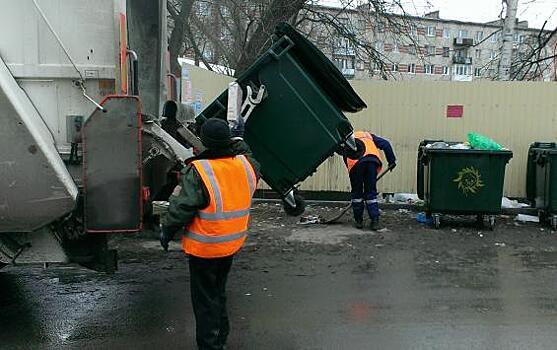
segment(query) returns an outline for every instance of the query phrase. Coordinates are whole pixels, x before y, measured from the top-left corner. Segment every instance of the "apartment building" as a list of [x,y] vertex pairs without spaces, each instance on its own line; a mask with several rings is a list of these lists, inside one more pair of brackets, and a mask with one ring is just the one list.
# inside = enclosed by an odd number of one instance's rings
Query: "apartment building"
[[[338,8],[319,6],[317,10],[335,15],[335,21],[348,31],[359,42],[368,47],[372,47],[382,63],[375,59],[370,58],[365,49],[356,45],[344,35],[331,35],[331,31],[321,23],[308,21],[303,29],[310,34],[312,40],[337,66],[348,79],[387,79],[408,80],[413,79],[455,81],[469,81],[481,79],[497,79],[502,44],[502,20],[486,23],[465,22],[440,18],[438,10],[421,17],[406,17],[394,16],[399,24],[393,29],[388,21],[376,16],[371,16],[361,9],[345,10],[340,14]],[[555,80],[555,58],[543,60],[534,66],[527,63],[555,55],[557,34],[543,47],[539,48],[538,39],[551,33],[528,27],[528,21],[517,21],[513,38],[513,57],[514,67],[510,74],[517,80]]]

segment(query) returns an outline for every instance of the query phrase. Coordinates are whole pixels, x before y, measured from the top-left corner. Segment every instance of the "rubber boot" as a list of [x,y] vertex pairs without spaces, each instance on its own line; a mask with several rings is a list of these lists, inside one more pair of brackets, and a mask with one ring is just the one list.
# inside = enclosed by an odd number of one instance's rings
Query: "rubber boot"
[[363,220],[364,208],[364,204],[362,200],[352,200],[352,206],[354,218],[354,226],[359,229],[363,229]]
[[380,229],[379,222],[379,218],[371,218],[369,227],[371,231],[378,231]]

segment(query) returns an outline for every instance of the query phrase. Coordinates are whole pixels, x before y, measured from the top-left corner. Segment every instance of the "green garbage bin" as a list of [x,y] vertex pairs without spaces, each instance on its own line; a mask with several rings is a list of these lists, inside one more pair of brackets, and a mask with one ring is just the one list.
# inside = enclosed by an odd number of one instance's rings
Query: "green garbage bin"
[[495,216],[501,212],[501,205],[506,165],[512,157],[512,152],[507,150],[495,151],[468,149],[463,149],[455,147],[458,143],[454,142],[434,141],[425,141],[420,144],[418,151],[418,169],[417,176],[419,197],[424,200],[426,213],[432,216],[436,229],[440,224],[440,214],[469,215],[475,215],[482,219],[488,217],[489,227],[493,229],[495,222]]
[[[274,44],[250,67],[236,80],[246,96],[248,85],[255,91],[265,86],[265,96],[261,103],[255,107],[246,123],[244,139],[250,145],[255,157],[261,164],[262,177],[271,188],[287,200],[285,208],[289,214],[298,215],[304,210],[299,198],[295,193],[296,186],[314,172],[320,164],[333,154],[341,144],[352,141],[353,128],[342,112],[355,112],[367,107],[337,68],[312,44],[299,33],[287,24],[282,23],[276,30]],[[228,91],[224,91],[221,95],[199,114],[196,118],[198,126],[209,118],[219,118],[226,119]]]
[[544,221],[549,220],[554,231],[557,230],[557,143],[552,143],[536,142],[530,145],[528,154],[527,177],[527,197],[531,202],[539,211],[540,221]]

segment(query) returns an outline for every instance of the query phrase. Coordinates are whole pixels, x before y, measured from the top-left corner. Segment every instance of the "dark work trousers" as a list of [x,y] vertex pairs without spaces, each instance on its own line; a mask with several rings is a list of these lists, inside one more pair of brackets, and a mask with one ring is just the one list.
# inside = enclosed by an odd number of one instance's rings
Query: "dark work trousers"
[[230,330],[226,302],[226,287],[227,277],[233,261],[233,256],[211,259],[200,258],[189,255],[190,284],[192,301],[196,322],[196,339],[199,350],[220,350],[224,348]]
[[351,191],[352,205],[355,221],[359,222],[363,221],[364,208],[367,208],[368,213],[371,220],[378,220],[379,216],[379,210],[377,200],[377,192],[376,181],[378,169],[378,164],[373,161],[359,161],[354,165],[349,174],[351,185]]

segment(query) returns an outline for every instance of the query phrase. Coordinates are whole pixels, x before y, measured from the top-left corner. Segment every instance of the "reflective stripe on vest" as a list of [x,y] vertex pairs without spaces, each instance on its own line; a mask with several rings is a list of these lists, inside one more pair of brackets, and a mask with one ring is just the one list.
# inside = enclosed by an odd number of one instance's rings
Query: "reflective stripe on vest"
[[183,250],[188,254],[205,258],[214,258],[232,255],[240,249],[247,236],[247,230],[252,197],[255,191],[257,182],[254,170],[245,156],[240,156],[210,160],[198,160],[191,163],[198,172],[209,194],[209,205],[204,209],[199,211],[198,214],[187,228],[182,240]]
[[191,232],[186,232],[187,237],[198,242],[207,243],[217,243],[230,242],[247,236],[247,232],[242,232],[228,235],[220,236],[208,236],[195,233]]
[[[364,157],[369,155],[373,155],[377,157],[380,162],[381,160],[381,153],[375,144],[373,140],[373,136],[369,132],[361,131],[357,131],[353,134],[355,138],[360,140],[364,143],[365,147],[365,151],[363,155],[357,160],[355,160],[348,158],[346,163],[349,173],[356,164],[358,160]],[[378,167],[378,172],[382,171],[381,170],[381,166]]]

